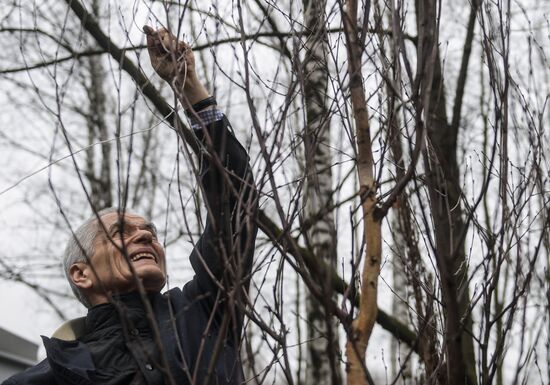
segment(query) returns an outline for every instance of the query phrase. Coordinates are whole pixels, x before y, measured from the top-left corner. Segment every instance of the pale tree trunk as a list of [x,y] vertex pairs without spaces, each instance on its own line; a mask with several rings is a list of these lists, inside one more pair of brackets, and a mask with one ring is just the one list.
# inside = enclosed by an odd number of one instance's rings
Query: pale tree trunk
[[[86,63],[89,73],[89,78],[85,85],[86,91],[88,95],[89,104],[85,114],[87,124],[89,145],[106,140],[108,137],[108,132],[106,120],[107,113],[106,108],[106,95],[104,90],[105,78],[105,68],[101,60],[102,56],[90,56],[86,61]],[[86,176],[90,184],[91,193],[90,197],[95,209],[98,210],[113,206],[112,191],[111,168],[111,148],[108,143],[101,145],[101,152],[100,167],[98,171],[96,168],[96,146],[92,146],[87,152],[86,172]],[[97,0],[92,3],[92,10],[95,18],[99,18],[99,5]]]
[[[411,318],[408,306],[412,301],[412,296],[409,292],[411,285],[409,279],[410,275],[407,271],[410,256],[409,247],[413,233],[406,232],[401,225],[403,214],[408,215],[408,212],[402,212],[409,207],[401,204],[407,204],[405,192],[398,197],[391,220],[391,227],[393,236],[392,251],[392,275],[393,281],[392,314],[404,323]],[[400,125],[396,103],[396,97],[391,87],[386,86],[388,96],[387,101],[387,112],[391,154],[395,163],[395,174],[396,180],[401,180],[405,175],[405,169],[399,129]],[[413,378],[412,365],[417,355],[407,356],[408,349],[404,349],[396,338],[392,338],[390,343],[391,379],[400,378],[398,383],[403,385],[412,384]],[[389,54],[392,63],[383,69],[385,77],[393,79],[394,84],[401,84],[398,44],[395,30],[391,42]],[[380,1],[374,1],[375,17],[375,28],[378,32],[380,44],[380,53],[383,61],[387,50],[384,45],[385,40],[382,34],[383,27],[381,6]],[[393,26],[394,4],[388,15],[388,24]]]
[[359,38],[357,10],[358,5],[356,0],[348,0],[343,16],[348,63],[349,84],[357,142],[357,169],[362,202],[365,249],[361,279],[360,301],[358,314],[347,331],[348,339],[346,346],[346,353],[347,363],[346,368],[348,385],[367,385],[369,380],[365,359],[368,343],[378,313],[377,302],[377,286],[380,269],[382,247],[381,228],[381,219],[377,214],[377,191],[374,173],[374,165],[366,98],[361,70],[361,61],[364,42]]
[[308,35],[306,42],[306,54],[303,65],[306,115],[306,123],[304,139],[305,151],[304,150],[306,175],[304,201],[304,220],[307,230],[305,235],[307,246],[330,267],[326,272],[326,276],[316,278],[327,302],[323,303],[312,295],[306,296],[307,323],[306,384],[319,385],[340,385],[342,378],[339,363],[338,329],[330,311],[331,297],[331,277],[337,261],[336,232],[332,209],[332,180],[330,144],[330,116],[327,104],[328,71],[326,62],[327,48],[325,14],[326,1],[302,0],[305,12],[304,22]]
[[[408,304],[410,301],[408,290],[408,285],[405,262],[407,258],[406,248],[407,250],[406,242],[404,235],[401,231],[393,231],[393,238],[392,266],[393,288],[392,315],[403,321],[410,319],[408,308]],[[394,379],[400,377],[399,384],[407,385],[412,383],[412,356],[406,363],[408,348],[403,348],[399,342],[394,338],[391,339],[390,351],[392,366],[391,378]],[[399,219],[395,214],[391,221],[391,229],[399,229]]]

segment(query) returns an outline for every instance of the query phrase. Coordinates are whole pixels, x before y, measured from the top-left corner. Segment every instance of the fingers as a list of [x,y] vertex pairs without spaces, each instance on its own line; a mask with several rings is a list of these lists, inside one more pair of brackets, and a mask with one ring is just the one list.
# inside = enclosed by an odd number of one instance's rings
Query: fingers
[[174,53],[178,54],[183,52],[183,43],[178,41],[177,38],[164,28],[162,28],[157,31],[152,29],[148,29],[147,34],[148,44],[154,47],[158,54],[165,54]]
[[155,32],[154,29],[147,25],[144,25],[143,28],[144,33],[148,34],[146,35],[151,35]]
[[144,33],[146,33],[147,46],[151,59],[164,55],[166,52],[162,49],[162,45],[159,41],[157,34],[157,31],[146,25],[143,28]]
[[179,42],[169,31],[164,28],[162,28],[157,31],[147,25],[143,27],[143,31],[147,34],[147,45],[150,53],[156,55],[154,56],[159,56],[171,53],[172,52],[178,53],[180,50],[183,43]]

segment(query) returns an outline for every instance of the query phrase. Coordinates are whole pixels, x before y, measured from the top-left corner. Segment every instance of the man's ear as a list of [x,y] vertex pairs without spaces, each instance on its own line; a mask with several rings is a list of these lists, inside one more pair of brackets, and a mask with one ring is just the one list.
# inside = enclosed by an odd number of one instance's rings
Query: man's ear
[[72,281],[75,285],[81,289],[89,289],[93,286],[92,277],[92,271],[90,267],[87,263],[82,262],[78,262],[71,265],[69,269],[69,276]]

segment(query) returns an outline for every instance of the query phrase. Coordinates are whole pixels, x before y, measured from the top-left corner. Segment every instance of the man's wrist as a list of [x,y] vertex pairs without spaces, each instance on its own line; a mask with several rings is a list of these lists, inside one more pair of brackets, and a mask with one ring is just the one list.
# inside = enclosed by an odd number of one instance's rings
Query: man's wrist
[[173,84],[176,93],[180,98],[182,102],[185,106],[187,108],[196,103],[210,96],[208,92],[204,86],[196,76],[197,75],[191,75],[183,79],[176,79]]

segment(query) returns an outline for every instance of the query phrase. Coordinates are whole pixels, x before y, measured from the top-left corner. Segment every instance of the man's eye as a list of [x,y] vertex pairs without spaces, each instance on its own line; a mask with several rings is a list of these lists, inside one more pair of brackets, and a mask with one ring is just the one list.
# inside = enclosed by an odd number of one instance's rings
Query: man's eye
[[119,229],[118,229],[114,231],[111,236],[114,237],[118,237],[127,236],[129,235],[129,231],[127,230],[122,231]]

